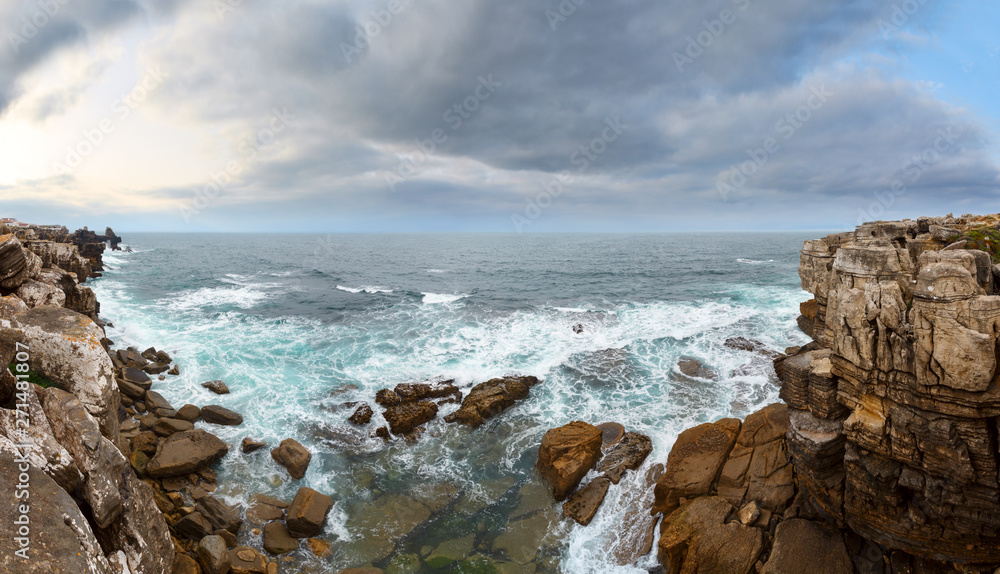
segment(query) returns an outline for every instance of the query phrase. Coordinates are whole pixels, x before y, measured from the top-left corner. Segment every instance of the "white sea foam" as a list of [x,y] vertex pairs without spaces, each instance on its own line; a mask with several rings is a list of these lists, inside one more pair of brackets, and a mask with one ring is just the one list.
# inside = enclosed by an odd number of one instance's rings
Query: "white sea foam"
[[432,304],[451,303],[462,299],[469,296],[466,294],[441,294],[426,292],[422,292],[424,304]]
[[160,301],[166,308],[172,311],[189,311],[198,309],[225,306],[233,306],[243,309],[251,309],[269,297],[268,293],[252,287],[246,286],[237,288],[229,287],[209,287],[183,292]]
[[554,309],[561,312],[566,313],[587,313],[592,310],[583,308],[563,307],[555,307]]
[[354,294],[361,293],[375,294],[380,293],[385,294],[392,293],[393,289],[377,286],[363,286],[358,288],[354,288],[337,285],[336,289]]
[[742,258],[738,258],[736,261],[740,263],[749,264],[756,264],[773,263],[776,261],[772,259],[766,260],[757,260]]
[[446,270],[440,269],[427,269],[426,272],[429,273],[439,274],[442,273],[446,273]]

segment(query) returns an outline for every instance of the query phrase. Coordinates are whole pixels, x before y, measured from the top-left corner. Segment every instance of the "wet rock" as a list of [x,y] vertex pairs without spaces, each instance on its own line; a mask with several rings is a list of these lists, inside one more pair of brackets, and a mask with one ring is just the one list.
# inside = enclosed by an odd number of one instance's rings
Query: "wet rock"
[[718,379],[718,375],[715,371],[703,364],[700,360],[688,357],[681,359],[678,363],[678,368],[680,372],[689,377],[710,380],[714,381]]
[[241,442],[241,449],[243,453],[248,454],[258,451],[267,447],[266,443],[261,441],[257,441],[248,437],[244,437]]
[[226,505],[217,499],[211,496],[205,496],[198,500],[195,507],[197,511],[208,520],[212,527],[212,531],[219,530],[225,530],[237,534],[242,523],[242,520],[236,510]]
[[572,329],[575,334],[581,334],[584,332],[584,328],[582,324],[575,324]]
[[596,425],[602,432],[602,445],[604,449],[606,449],[612,446],[622,439],[625,433],[625,427],[619,423],[611,422]]
[[145,405],[148,411],[154,413],[160,410],[174,410],[168,401],[158,393],[149,389],[145,395]]
[[396,543],[431,518],[431,511],[423,504],[409,497],[401,495],[386,495],[376,499],[369,504],[361,503],[349,515],[347,526],[350,532],[356,533],[370,544],[375,540],[384,543],[390,554]]
[[375,432],[375,436],[382,439],[387,442],[391,439],[391,435],[387,426],[382,426],[377,428]]
[[393,391],[399,397],[401,402],[404,403],[455,396],[461,397],[461,391],[453,384],[455,380],[447,380],[423,383],[406,383],[397,385]]
[[145,395],[145,390],[141,387],[138,386],[123,379],[118,379],[117,384],[120,392],[124,395],[134,400],[142,400]]
[[297,538],[306,538],[316,536],[321,530],[327,516],[333,504],[332,498],[307,487],[301,487],[286,512],[286,524],[291,535]]
[[706,423],[682,432],[674,444],[669,455],[664,474],[656,484],[653,512],[658,512],[667,515],[677,508],[681,498],[691,498],[708,494],[716,481],[735,443],[741,427],[741,422],[737,419],[723,419],[714,423]]
[[252,548],[244,547],[238,547],[228,551],[231,563],[231,574],[267,574],[267,561],[261,554]]
[[505,377],[491,380],[474,386],[463,401],[459,409],[445,418],[446,422],[451,423],[455,422],[475,428],[514,405],[518,401],[527,397],[531,387],[541,382],[535,377]]
[[122,379],[147,391],[150,389],[152,382],[148,374],[138,368],[126,367],[122,371]]
[[153,432],[164,437],[180,432],[193,430],[194,427],[192,423],[185,420],[164,418],[160,418],[153,426]]
[[[144,369],[145,372],[151,375],[160,375],[170,369],[170,364],[161,362],[155,362],[146,366]],[[160,377],[160,380],[164,380],[164,377]]]
[[585,526],[591,522],[601,505],[611,485],[611,481],[604,477],[598,477],[570,496],[563,506],[563,516],[574,520],[578,523]]
[[648,436],[628,431],[605,455],[598,467],[598,471],[603,473],[612,483],[617,484],[628,470],[634,470],[639,468],[653,450],[652,441]]
[[426,557],[424,561],[429,567],[437,569],[445,568],[462,560],[472,554],[475,538],[475,534],[459,538],[445,541],[439,545]]
[[180,375],[180,371],[179,366],[175,364],[167,371],[167,374],[170,375],[176,376]]
[[336,574],[384,574],[383,570],[378,568],[372,567],[360,567],[356,568],[349,568],[341,570]]
[[553,494],[556,500],[565,500],[577,486],[583,477],[594,466],[601,456],[602,432],[597,427],[580,421],[575,421],[566,425],[547,431],[543,437],[536,466],[543,478],[547,480],[553,490]]
[[258,502],[249,508],[246,514],[246,519],[251,523],[259,525],[276,520],[280,520],[284,518],[284,512],[281,508],[268,504]]
[[665,518],[658,546],[658,558],[668,572],[700,572],[718,574],[749,574],[764,548],[762,530],[733,522],[726,523],[726,518],[733,509],[726,500],[716,497],[704,497],[686,503]]
[[288,438],[282,441],[279,446],[271,451],[272,459],[287,470],[292,477],[296,479],[303,479],[310,463],[312,456],[311,452],[302,445],[293,439]]
[[237,426],[243,423],[243,416],[240,414],[219,405],[208,405],[201,408],[201,419],[208,423],[226,426]]
[[373,415],[373,412],[371,408],[368,404],[363,404],[356,409],[349,419],[349,423],[359,426],[367,425],[370,421]]
[[435,403],[426,401],[411,403],[403,403],[386,409],[384,416],[392,433],[397,436],[411,433],[418,427],[434,419],[438,411],[438,407]]
[[198,561],[204,574],[228,574],[231,568],[231,562],[226,542],[221,536],[214,535],[210,535],[201,539],[197,548]]
[[459,490],[455,485],[448,483],[437,483],[435,484],[422,484],[415,487],[411,493],[413,498],[425,505],[432,513],[437,513],[447,507],[459,497]]
[[214,393],[218,395],[222,395],[229,394],[230,390],[224,381],[220,380],[213,380],[211,381],[203,382],[201,386],[208,389]]
[[290,535],[286,525],[279,521],[275,521],[264,526],[263,531],[263,546],[266,551],[272,554],[277,555],[287,554],[297,549],[300,541]]
[[548,545],[552,525],[558,520],[557,512],[544,512],[521,520],[509,521],[503,531],[493,542],[493,552],[502,552],[512,561],[521,565],[529,564],[537,557],[540,549]]
[[213,435],[201,429],[176,433],[166,438],[147,467],[147,471],[150,476],[158,478],[185,475],[212,464],[228,453],[228,446],[222,441]]
[[759,341],[742,337],[736,337],[725,340],[724,346],[733,349],[756,353],[772,359],[776,358],[782,354],[771,350],[763,343]]
[[385,408],[392,407],[401,404],[401,398],[393,390],[383,389],[376,392],[375,400],[377,404]]
[[194,423],[201,417],[201,409],[194,405],[190,404],[186,404],[177,410],[177,418],[193,423]]
[[546,482],[532,478],[520,487],[518,494],[519,501],[517,507],[509,515],[509,519],[516,519],[534,514],[539,511],[550,508],[553,504],[550,488]]
[[[86,519],[73,499],[50,478],[35,467],[30,466],[27,471],[31,487],[30,496],[30,544],[21,545],[17,540],[12,526],[21,516],[17,505],[6,502],[0,505],[0,523],[4,524],[5,535],[0,537],[0,567],[3,571],[21,574],[49,574],[56,571],[101,574],[112,574],[107,560]],[[21,475],[20,465],[11,454],[0,450],[0,476],[15,477]],[[0,483],[0,497],[5,501],[16,500],[16,481],[3,479]],[[23,550],[27,559],[14,553]]]
[[313,555],[319,558],[323,558],[329,556],[331,553],[331,547],[330,543],[322,539],[316,538],[310,538],[306,540],[307,546]]
[[31,348],[30,363],[31,369],[75,395],[87,411],[96,418],[105,437],[116,438],[119,430],[118,410],[120,400],[112,364],[101,343],[105,333],[87,316],[65,309],[42,306],[18,315],[17,320],[23,333],[24,343]]
[[760,574],[779,574],[789,572],[807,572],[821,574],[849,574],[853,572],[852,563],[840,532],[815,522],[801,519],[789,519],[778,524],[770,556]]

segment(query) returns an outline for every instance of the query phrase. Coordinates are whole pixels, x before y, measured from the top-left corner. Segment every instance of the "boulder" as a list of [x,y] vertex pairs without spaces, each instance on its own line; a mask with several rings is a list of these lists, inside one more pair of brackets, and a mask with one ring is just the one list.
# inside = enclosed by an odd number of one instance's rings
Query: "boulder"
[[603,448],[608,449],[620,440],[622,439],[626,431],[624,426],[618,423],[613,422],[598,424],[597,426],[602,432]]
[[31,309],[17,317],[26,344],[30,349],[30,366],[34,371],[75,395],[87,411],[98,420],[103,435],[117,441],[119,426],[118,412],[120,400],[112,364],[101,343],[104,333],[94,322],[85,316],[67,309],[45,306]]
[[109,564],[88,522],[73,499],[48,476],[32,465],[18,462],[16,457],[0,450],[0,476],[15,478],[27,472],[30,491],[19,487],[16,480],[0,480],[0,499],[8,502],[24,498],[16,496],[19,491],[30,493],[30,522],[23,537],[15,534],[14,524],[22,515],[19,505],[6,502],[0,505],[0,521],[4,526],[5,534],[0,537],[0,571],[22,574],[49,574],[56,572],[99,574],[112,574]]
[[192,423],[185,420],[166,418],[159,418],[153,426],[153,431],[157,434],[165,437],[180,432],[189,431],[195,429]]
[[64,307],[66,300],[65,293],[60,289],[52,285],[29,279],[22,283],[15,293],[30,308],[46,305],[57,307]]
[[149,412],[154,413],[159,410],[174,410],[170,403],[158,393],[147,389],[144,400],[146,408]]
[[430,399],[444,398],[450,396],[457,396],[460,401],[461,394],[460,390],[453,384],[454,380],[441,381],[418,383],[405,383],[397,385],[393,390],[402,403],[413,402]]
[[149,391],[152,382],[148,374],[139,368],[131,367],[125,367],[122,371],[122,379],[141,388],[145,391]]
[[199,407],[191,404],[186,404],[177,410],[177,418],[193,423],[194,423],[201,417],[201,411]]
[[585,422],[575,421],[566,425],[547,431],[543,437],[536,466],[542,477],[546,479],[552,488],[555,499],[561,501],[568,497],[587,473],[597,462],[601,456],[602,434],[601,430]]
[[267,567],[267,561],[261,554],[252,548],[244,547],[237,547],[229,551],[231,566],[230,574],[268,574]]
[[462,403],[461,407],[453,413],[445,417],[445,421],[451,423],[455,422],[475,428],[481,425],[487,420],[496,416],[528,396],[530,388],[540,382],[535,376],[526,377],[506,377],[493,379],[473,387]]
[[578,523],[585,526],[591,522],[603,502],[612,482],[604,476],[595,479],[571,495],[563,506],[563,516],[574,520]]
[[221,536],[214,535],[210,535],[201,539],[197,548],[198,562],[201,566],[203,574],[229,574],[231,567],[231,562],[226,542]]
[[411,433],[417,428],[435,418],[439,409],[435,403],[428,401],[421,401],[410,403],[403,403],[385,409],[384,416],[393,435],[405,435]]
[[194,540],[200,540],[213,532],[210,522],[202,515],[198,512],[192,512],[183,517],[173,525],[173,530],[179,537]]
[[691,498],[710,494],[735,443],[741,427],[739,419],[723,419],[713,423],[706,423],[684,431],[679,435],[670,452],[664,474],[656,484],[653,512],[668,514],[678,507],[681,498]]
[[304,477],[310,463],[312,456],[311,452],[302,445],[293,439],[288,438],[282,441],[279,446],[271,451],[271,455],[273,460],[285,468],[294,479],[301,479]]
[[401,403],[401,398],[393,390],[383,389],[377,392],[375,398],[376,403],[382,407],[386,408],[398,405]]
[[234,534],[238,533],[239,529],[243,522],[238,512],[210,495],[207,495],[197,500],[195,508],[211,525],[213,531],[222,530],[226,530]]
[[302,487],[298,491],[295,497],[286,512],[286,524],[290,535],[299,538],[315,537],[320,532],[327,516],[333,504],[333,499],[310,488]]
[[225,382],[221,380],[213,380],[211,381],[203,382],[201,386],[208,389],[214,393],[219,395],[223,395],[231,393],[229,389]]
[[[716,497],[703,497],[685,503],[664,519],[658,546],[658,557],[667,572],[675,573],[732,574],[750,574],[763,549],[763,534],[760,529],[725,520],[734,509],[726,500]],[[812,572],[807,570],[788,570],[783,572]]]
[[[203,569],[195,559],[183,553],[177,552],[175,555],[175,561],[173,567],[172,574],[200,574],[207,573],[207,571]],[[228,569],[226,569],[226,573],[228,573]]]
[[121,514],[123,501],[121,493],[127,472],[128,462],[114,444],[102,435],[98,423],[86,410],[76,396],[56,388],[47,388],[40,395],[41,403],[55,437],[70,453],[84,477],[83,496],[91,508],[91,514],[98,529],[105,529]]
[[241,449],[243,453],[248,454],[258,451],[267,447],[266,443],[261,441],[257,441],[248,437],[244,437],[241,442]]
[[243,423],[243,416],[233,411],[218,405],[208,405],[201,408],[201,419],[209,423],[227,426],[237,426]]
[[298,548],[300,541],[290,535],[284,523],[276,521],[265,525],[263,529],[263,546],[266,551],[274,555],[279,555],[286,554],[295,550]]
[[781,574],[791,572],[808,572],[818,574],[851,574],[853,570],[852,562],[845,545],[843,535],[836,529],[811,521],[795,518],[784,521],[778,524],[769,558],[760,574]]
[[722,471],[718,484],[718,494],[738,507],[745,501],[755,501],[762,507],[774,512],[783,512],[795,494],[794,472],[789,458],[788,447],[785,437],[788,430],[789,420],[788,408],[782,404],[773,404],[746,417],[736,443]]
[[258,502],[249,508],[246,513],[246,519],[250,522],[258,525],[265,524],[271,521],[280,520],[284,518],[284,509],[269,504]]
[[146,472],[152,477],[159,477],[182,476],[206,467],[220,459],[228,453],[228,446],[217,437],[201,429],[176,433],[166,438],[150,461]]
[[357,408],[348,420],[352,424],[359,426],[367,425],[370,421],[373,415],[373,412],[371,408],[368,404],[364,404],[357,407]]
[[653,450],[652,441],[648,436],[632,432],[628,432],[605,454],[599,465],[597,470],[602,473],[614,484],[618,484],[627,471],[638,469]]

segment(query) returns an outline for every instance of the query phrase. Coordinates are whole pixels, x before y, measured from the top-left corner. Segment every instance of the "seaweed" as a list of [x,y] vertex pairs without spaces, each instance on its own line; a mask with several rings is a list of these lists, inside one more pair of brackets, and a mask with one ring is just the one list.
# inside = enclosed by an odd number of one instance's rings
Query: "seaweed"
[[982,226],[973,229],[967,230],[960,239],[967,241],[965,248],[979,250],[983,251],[989,254],[993,263],[996,264],[1000,263],[1000,230],[991,226]]
[[[30,370],[26,373],[28,376],[27,381],[43,388],[51,388],[49,387],[61,388],[59,385],[43,377],[36,372]],[[16,369],[16,367],[19,363],[14,362],[9,365],[11,373],[17,374],[26,374]]]

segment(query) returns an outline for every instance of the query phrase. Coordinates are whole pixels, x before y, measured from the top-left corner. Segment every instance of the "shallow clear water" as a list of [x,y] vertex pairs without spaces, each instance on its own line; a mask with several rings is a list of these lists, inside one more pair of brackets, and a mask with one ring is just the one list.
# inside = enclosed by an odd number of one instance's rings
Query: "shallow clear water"
[[[275,443],[293,437],[315,452],[306,479],[292,482],[265,452],[243,455],[235,447],[221,465],[219,494],[234,502],[260,491],[289,499],[301,484],[332,494],[337,502],[323,536],[333,542],[334,556],[319,560],[303,549],[292,555],[298,569],[335,572],[364,558],[371,546],[359,542],[366,505],[380,497],[442,482],[457,486],[462,497],[403,541],[398,552],[415,552],[449,538],[474,535],[476,553],[500,555],[494,541],[535,483],[532,466],[544,431],[570,421],[617,422],[653,438],[655,450],[642,468],[613,489],[590,527],[563,525],[555,543],[538,558],[539,568],[567,572],[643,572],[613,564],[612,551],[629,509],[652,494],[641,486],[646,468],[665,459],[679,431],[701,422],[746,414],[778,398],[766,359],[722,345],[728,337],[755,338],[776,351],[806,341],[795,325],[799,303],[807,298],[797,282],[798,250],[813,233],[605,235],[285,235],[129,234],[125,239],[135,253],[107,252],[105,277],[92,281],[117,346],[160,347],[171,353],[183,372],[153,387],[174,404],[221,404],[245,414],[242,427],[209,429],[235,446],[244,435]],[[370,428],[360,430],[346,423],[354,401],[372,401],[376,389],[434,377],[455,378],[463,388],[512,372],[544,379],[522,403],[476,431],[444,424],[441,418],[456,407],[447,405],[416,445],[398,440],[387,446],[368,435],[382,422],[379,408]],[[719,375],[716,381],[682,377],[676,363],[683,357],[697,358]],[[210,379],[225,379],[233,393],[217,398],[199,384]]]

